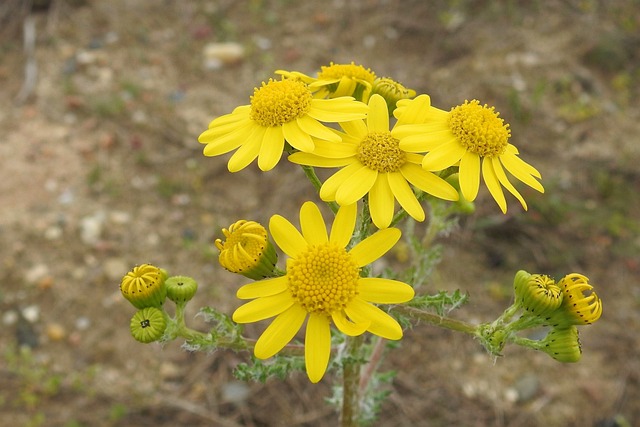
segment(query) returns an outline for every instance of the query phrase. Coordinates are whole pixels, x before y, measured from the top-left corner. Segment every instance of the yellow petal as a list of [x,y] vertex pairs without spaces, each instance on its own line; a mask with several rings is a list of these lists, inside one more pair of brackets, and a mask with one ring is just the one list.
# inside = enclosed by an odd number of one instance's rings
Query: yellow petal
[[306,152],[312,152],[315,146],[313,140],[310,135],[302,130],[298,124],[296,120],[289,122],[282,125],[282,132],[287,142],[293,147],[301,151]]
[[327,243],[328,239],[327,230],[321,213],[317,205],[312,202],[305,202],[300,209],[300,222],[302,234],[309,245],[317,245]]
[[386,102],[383,97],[377,94],[373,94],[369,100],[369,112],[367,118],[367,128],[369,133],[374,133],[389,132],[389,111]]
[[256,342],[254,349],[254,353],[257,358],[264,359],[271,357],[280,351],[283,347],[289,343],[300,329],[306,317],[307,313],[301,306],[295,304],[278,316],[265,330]]
[[340,123],[340,127],[349,135],[354,137],[360,140],[365,138],[368,133],[366,123],[362,120],[353,120],[355,121],[344,122]]
[[[540,175],[538,171],[530,165],[525,162],[517,156],[506,151],[504,154],[500,156],[500,160],[506,169],[515,177],[522,182],[540,192],[544,194],[544,188],[534,177]],[[535,171],[537,173],[531,173]]]
[[357,144],[346,143],[342,142],[343,143],[327,142],[318,140],[315,144],[315,148],[313,152],[314,155],[327,158],[343,158],[352,157],[356,155],[357,151]]
[[506,213],[507,209],[507,205],[502,188],[498,180],[494,170],[490,159],[484,158],[482,162],[482,175],[486,185],[494,199],[499,206],[502,212]]
[[387,228],[390,224],[393,217],[395,205],[394,197],[388,182],[387,177],[388,173],[379,173],[377,178],[369,193],[369,206],[372,222],[380,229]]
[[399,113],[396,127],[406,124],[422,123],[426,120],[430,104],[430,96],[423,94],[418,96],[408,103],[406,108],[402,110],[402,114]]
[[305,362],[307,374],[311,383],[316,383],[320,381],[324,375],[330,358],[331,343],[330,322],[328,316],[321,314],[311,313],[307,322],[305,338]]
[[511,183],[505,173],[499,158],[495,157],[491,159],[492,161],[494,171],[500,183],[504,187],[513,195],[519,200],[524,210],[528,210],[526,202],[521,195]]
[[366,331],[369,327],[371,323],[370,321],[356,323],[346,317],[345,311],[338,311],[333,313],[332,314],[332,318],[336,326],[340,331],[346,335],[351,336],[356,336],[360,335]]
[[255,298],[271,296],[287,290],[288,286],[288,279],[285,275],[280,277],[271,278],[254,282],[243,286],[238,289],[236,295],[240,299],[253,299]]
[[336,202],[341,205],[348,205],[356,202],[363,197],[371,188],[374,184],[378,174],[379,173],[365,166],[361,165],[361,167],[346,180],[341,185],[336,192]]
[[213,142],[217,139],[225,135],[248,125],[256,124],[246,116],[226,124],[212,127],[201,133],[197,140],[201,143]]
[[372,323],[367,330],[374,334],[390,340],[397,340],[403,337],[402,329],[397,321],[377,307],[357,297],[346,306],[345,311],[349,317],[358,323],[369,321]]
[[408,214],[417,221],[424,221],[425,217],[425,213],[421,205],[417,199],[414,192],[409,185],[403,175],[399,172],[387,173],[388,182],[394,197]]
[[356,172],[364,166],[358,161],[350,159],[351,163],[338,171],[326,180],[321,187],[319,194],[323,201],[331,201],[336,199],[336,194],[338,190],[344,183],[349,181]]
[[227,124],[235,122],[249,118],[251,107],[250,105],[245,105],[243,106],[238,106],[230,113],[216,118],[211,121],[208,126],[210,128],[227,125]]
[[343,96],[349,96],[353,94],[357,85],[357,82],[349,77],[345,76],[342,76],[335,91],[333,95],[336,97]]
[[237,323],[250,323],[262,320],[278,315],[286,310],[294,304],[294,300],[289,292],[282,292],[278,294],[253,300],[237,308],[233,314],[232,318]]
[[420,166],[410,163],[406,163],[401,167],[400,171],[405,178],[414,186],[427,193],[442,199],[452,201],[456,201],[459,199],[459,195],[456,189],[446,181],[430,172],[426,171]]
[[401,231],[396,228],[387,228],[378,231],[353,247],[349,252],[353,257],[359,267],[362,267],[378,259],[393,247],[401,237]]
[[248,136],[246,142],[230,157],[228,164],[228,168],[230,172],[237,172],[248,166],[259,154],[266,128],[256,126],[255,131]]
[[[409,135],[399,139],[399,148],[404,151],[414,153],[423,153],[434,150],[439,147],[457,143],[453,135],[449,129],[442,131]],[[410,127],[410,125],[402,127]]]
[[252,122],[250,124],[240,127],[234,131],[226,134],[212,141],[207,143],[203,150],[203,155],[211,157],[221,155],[233,150],[246,142],[246,139],[252,132],[257,125]]
[[332,225],[329,240],[340,247],[346,247],[350,241],[354,230],[357,218],[357,203],[354,204],[340,207],[336,215]]
[[[295,164],[306,165],[316,167],[340,167],[345,166],[353,162],[353,158],[328,158],[309,153],[297,152],[292,154],[288,158],[288,160]],[[316,145],[317,148],[317,142]]]
[[263,171],[268,171],[274,168],[280,160],[284,147],[284,135],[281,127],[276,126],[272,126],[266,128],[259,154],[258,163],[259,168]]
[[393,304],[406,302],[410,300],[414,297],[415,293],[414,289],[408,284],[395,280],[380,278],[361,278],[359,281],[359,297],[366,301],[371,302],[385,304]]
[[350,97],[340,97],[331,99],[315,99],[311,100],[310,108],[307,114],[311,117],[323,122],[342,122],[360,119],[364,119],[368,111],[367,104],[357,101]]
[[335,142],[341,142],[341,138],[338,133],[331,129],[325,126],[320,123],[315,119],[309,116],[305,115],[296,119],[298,125],[302,131],[310,135],[323,140]]
[[481,171],[480,170],[480,158],[476,153],[466,152],[460,161],[459,174],[459,180],[462,194],[467,201],[473,201],[476,199],[479,188]]
[[301,233],[285,218],[279,215],[273,215],[270,219],[269,226],[269,230],[276,244],[290,257],[295,258],[301,251],[306,249],[308,245]]
[[463,156],[466,152],[466,149],[457,141],[454,143],[443,144],[426,154],[422,163],[423,168],[429,171],[438,171],[443,170],[457,163]]

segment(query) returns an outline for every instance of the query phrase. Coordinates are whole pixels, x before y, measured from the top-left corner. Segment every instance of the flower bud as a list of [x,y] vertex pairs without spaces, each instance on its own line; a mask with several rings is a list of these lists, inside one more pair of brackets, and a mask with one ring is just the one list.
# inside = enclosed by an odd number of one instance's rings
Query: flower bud
[[133,337],[138,341],[144,343],[148,343],[159,340],[163,335],[166,328],[166,320],[162,311],[155,307],[147,307],[138,311],[132,318],[130,324],[130,330]]
[[167,290],[167,298],[177,304],[185,303],[191,300],[197,291],[198,286],[195,280],[186,276],[174,276],[167,279],[165,282]]
[[383,78],[376,78],[373,85],[371,94],[379,94],[384,98],[387,104],[390,117],[396,108],[397,101],[404,99],[409,99],[415,97],[416,93],[415,90],[405,88],[402,84],[384,76]]
[[133,306],[139,309],[147,307],[161,307],[166,298],[166,291],[165,282],[167,275],[165,271],[159,268],[149,264],[143,264],[135,267],[123,277],[120,286],[121,293]]
[[227,240],[216,239],[215,244],[220,251],[219,261],[222,266],[229,271],[255,280],[259,280],[268,277],[272,277],[277,259],[277,255],[275,249],[268,238],[267,231],[261,224],[253,221],[240,220],[233,224],[227,229],[222,230]]
[[602,313],[602,302],[588,282],[588,278],[580,274],[572,273],[561,279],[558,285],[561,289],[563,296],[562,303],[559,310],[553,313],[548,319],[550,324],[556,326],[584,325],[592,323],[599,319]]
[[582,353],[578,330],[576,326],[553,328],[541,342],[544,345],[539,349],[559,361],[565,363],[574,363],[579,361]]
[[538,274],[532,275],[521,270],[516,275],[514,281],[514,289],[516,297],[516,302],[525,310],[537,316],[543,317],[547,316],[555,311],[560,307],[563,297],[560,287],[556,285],[554,280],[547,276]]

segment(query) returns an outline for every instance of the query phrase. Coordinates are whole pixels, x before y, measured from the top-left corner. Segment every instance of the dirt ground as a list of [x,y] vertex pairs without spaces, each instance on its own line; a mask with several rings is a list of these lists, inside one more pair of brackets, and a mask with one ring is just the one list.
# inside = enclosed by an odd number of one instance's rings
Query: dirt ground
[[[4,0],[0,8],[0,426],[336,426],[337,414],[323,399],[331,394],[330,377],[312,386],[302,373],[284,382],[242,383],[234,379],[232,369],[248,355],[220,351],[210,354],[185,352],[177,341],[164,346],[139,344],[129,336],[128,323],[135,310],[119,296],[118,281],[133,265],[149,262],[197,279],[201,288],[189,308],[188,320],[195,329],[206,326],[194,316],[200,306],[212,305],[231,313],[238,305],[233,292],[243,281],[218,267],[212,243],[222,228],[241,217],[265,222],[275,212],[294,219],[301,203],[315,197],[299,169],[283,161],[272,173],[260,173],[255,165],[233,176],[227,172],[225,158],[204,158],[196,138],[212,119],[248,102],[252,90],[279,68],[312,74],[322,65],[354,61],[430,96],[434,105],[447,109],[472,97],[494,106],[511,125],[513,138],[523,158],[541,170],[547,194],[525,193],[531,209],[524,214],[513,198],[504,217],[485,190],[481,190],[475,215],[463,219],[455,231],[439,240],[447,249],[429,289],[467,290],[472,300],[452,316],[472,322],[493,320],[510,302],[511,279],[518,269],[560,276],[575,271],[588,275],[604,302],[604,315],[596,324],[581,329],[584,358],[577,364],[560,364],[548,356],[512,346],[495,362],[471,338],[422,324],[407,332],[400,349],[390,353],[384,368],[398,370],[378,426],[631,426],[640,423],[640,155],[640,2],[633,0],[470,1],[374,0],[295,2],[289,0],[135,1],[60,0],[40,1]],[[27,3],[33,3],[35,81],[31,88],[24,68],[29,62],[22,35]],[[227,57],[214,52],[216,42],[234,43]]]

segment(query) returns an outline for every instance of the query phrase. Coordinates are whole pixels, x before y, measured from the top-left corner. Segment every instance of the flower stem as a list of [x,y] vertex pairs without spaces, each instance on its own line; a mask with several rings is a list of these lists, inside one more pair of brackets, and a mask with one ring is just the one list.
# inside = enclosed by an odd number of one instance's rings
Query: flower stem
[[346,341],[345,354],[343,362],[343,397],[341,419],[341,427],[355,427],[359,425],[360,407],[360,378],[361,362],[359,356],[360,349],[364,340],[361,335],[356,337],[346,337]]
[[[313,185],[318,192],[319,192],[322,185],[321,181],[320,181],[315,172],[314,168],[310,166],[302,166],[303,171],[309,180]],[[339,206],[336,202],[326,202],[333,212],[337,213]]]
[[422,321],[448,329],[457,331],[472,335],[476,335],[477,331],[477,326],[463,321],[433,314],[416,308],[403,305],[398,305],[391,308],[390,310],[410,317],[414,319]]

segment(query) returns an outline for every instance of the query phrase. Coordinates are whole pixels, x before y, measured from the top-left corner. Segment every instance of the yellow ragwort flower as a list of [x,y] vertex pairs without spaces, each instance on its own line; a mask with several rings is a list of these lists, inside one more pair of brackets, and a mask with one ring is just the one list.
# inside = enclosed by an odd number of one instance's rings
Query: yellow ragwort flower
[[165,282],[167,278],[167,274],[164,270],[149,264],[143,264],[135,267],[122,278],[120,285],[120,289],[123,296],[126,299],[136,308],[141,309],[148,307],[161,307],[166,299],[166,287]]
[[329,66],[322,66],[316,78],[311,77],[296,71],[291,72],[279,70],[276,73],[291,79],[297,79],[309,84],[309,89],[314,93],[314,97],[319,98],[333,98],[345,96],[352,96],[356,99],[363,102],[367,102],[371,93],[373,83],[376,79],[375,73],[369,69],[365,68],[361,65],[356,65],[353,61],[349,64],[336,64],[331,62]]
[[372,90],[372,94],[379,94],[386,100],[389,112],[390,116],[396,108],[396,105],[399,100],[412,98],[416,96],[416,91],[405,87],[401,83],[397,82],[390,78],[385,77],[376,79],[373,84]]
[[516,147],[508,142],[511,134],[508,124],[505,124],[493,107],[483,106],[476,99],[458,106],[447,112],[431,106],[419,115],[408,117],[401,116],[412,101],[400,101],[395,113],[401,123],[423,123],[421,135],[404,141],[400,146],[403,150],[416,153],[428,153],[423,157],[422,166],[428,171],[439,171],[459,164],[459,175],[461,191],[466,200],[473,201],[477,196],[481,174],[489,191],[503,212],[506,213],[507,205],[502,186],[518,199],[526,211],[527,205],[524,199],[512,184],[506,174],[505,169],[517,179],[540,192],[544,192],[544,188],[536,178],[541,178],[540,173],[533,167],[518,157],[519,152]]
[[361,119],[366,116],[367,106],[349,97],[342,97],[334,99],[314,99],[308,86],[299,80],[289,79],[277,81],[270,79],[268,83],[263,82],[261,88],[255,88],[250,105],[237,107],[232,113],[216,118],[209,124],[209,128],[199,136],[198,141],[206,145],[203,151],[205,156],[218,156],[237,149],[228,162],[229,171],[236,172],[246,168],[257,156],[259,168],[263,171],[271,170],[277,165],[284,149],[285,140],[295,149],[308,152],[314,149],[314,138],[339,142],[338,136],[319,122],[340,122]]
[[527,311],[537,316],[545,317],[558,309],[562,303],[563,295],[561,288],[549,276],[538,274],[530,274],[520,269],[516,274],[514,282],[515,297],[518,304]]
[[352,249],[347,249],[356,223],[357,209],[356,204],[340,207],[329,235],[319,208],[313,202],[305,202],[300,211],[301,233],[285,218],[275,214],[270,220],[269,229],[277,245],[289,256],[285,276],[263,280],[241,287],[236,294],[239,299],[254,299],[240,307],[233,313],[233,321],[247,324],[276,316],[257,341],[254,350],[255,356],[261,359],[272,357],[294,338],[306,320],[305,349],[306,372],[314,384],[322,379],[329,362],[331,347],[331,322],[340,331],[349,336],[357,336],[367,331],[387,339],[398,340],[404,333],[396,320],[371,303],[392,304],[409,301],[414,295],[414,288],[404,283],[389,279],[360,277],[360,269],[380,257],[393,247],[400,237],[400,230],[393,228],[381,230],[357,244]]
[[586,276],[576,273],[572,273],[562,278],[558,284],[563,294],[562,304],[560,305],[559,309],[552,313],[548,320],[550,324],[556,326],[585,325],[590,324],[598,320],[602,314],[602,302],[590,284]]
[[257,280],[272,276],[277,259],[277,253],[268,238],[267,231],[263,225],[253,221],[239,220],[227,228],[222,230],[226,240],[216,239],[215,246],[220,250],[219,261],[220,265],[229,271]]
[[[441,178],[421,167],[422,155],[407,152],[401,148],[403,139],[412,134],[410,126],[395,126],[389,131],[389,116],[386,102],[380,95],[374,94],[369,101],[369,114],[366,121],[359,120],[340,124],[345,133],[336,131],[342,138],[342,143],[317,141],[315,150],[311,153],[295,153],[288,158],[294,163],[318,167],[343,167],[339,171],[325,181],[320,190],[320,197],[325,201],[335,201],[342,206],[353,204],[368,193],[370,211],[372,220],[378,228],[384,228],[389,226],[393,218],[396,200],[408,214],[418,221],[426,219],[424,211],[409,183],[420,190],[440,198],[453,201],[458,200],[459,195],[455,188]],[[415,109],[421,108],[422,104],[416,103],[409,108],[408,113]]]

